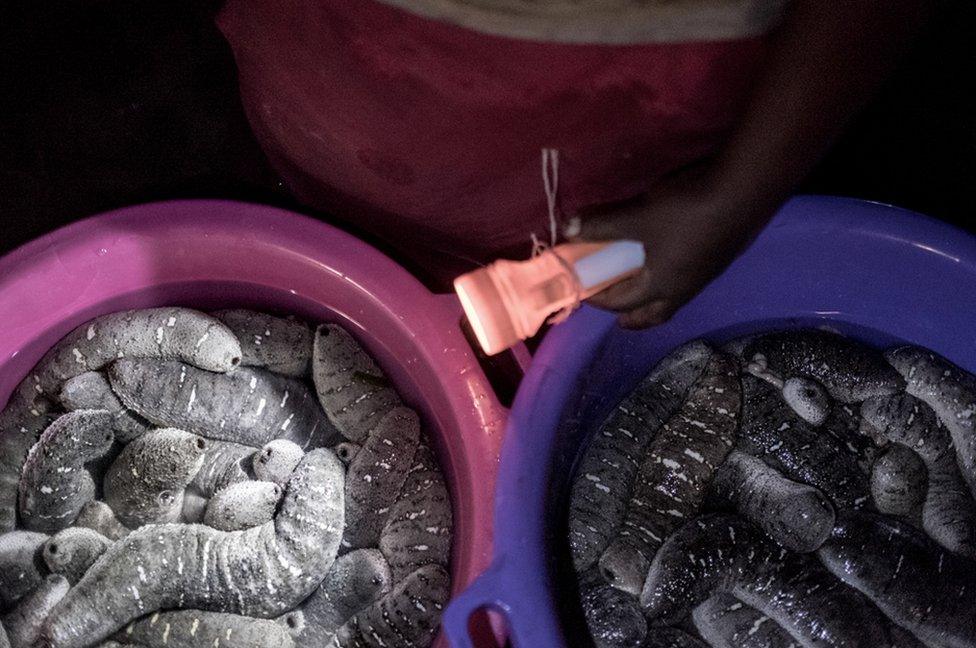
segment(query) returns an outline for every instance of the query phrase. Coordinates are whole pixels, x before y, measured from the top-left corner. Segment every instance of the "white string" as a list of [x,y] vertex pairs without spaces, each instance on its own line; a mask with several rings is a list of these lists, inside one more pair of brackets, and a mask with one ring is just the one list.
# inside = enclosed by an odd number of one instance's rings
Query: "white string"
[[[542,148],[541,153],[542,173],[547,205],[550,233],[550,241],[548,245],[539,239],[535,233],[531,234],[533,246],[533,257],[538,256],[556,247],[559,226],[556,213],[559,179],[559,150],[552,148]],[[569,305],[553,315],[547,321],[551,324],[556,324],[565,320],[580,304],[580,292],[581,288],[577,279],[576,283],[577,293],[575,303]],[[575,276],[573,269],[559,256],[555,255],[560,262],[567,266],[569,273]]]
[[533,258],[542,254],[550,247],[539,238],[536,233],[532,232],[530,235],[532,243],[532,256]]
[[557,242],[558,223],[556,215],[559,175],[559,157],[557,149],[543,148],[541,152],[542,174],[547,206],[550,234],[550,240],[548,244],[542,241],[535,233],[531,234],[533,257],[540,255],[548,249],[555,246]]
[[556,216],[556,205],[559,180],[559,149],[552,149],[542,148],[542,171],[547,203],[550,228],[550,245],[555,247],[557,240],[557,234],[558,226]]

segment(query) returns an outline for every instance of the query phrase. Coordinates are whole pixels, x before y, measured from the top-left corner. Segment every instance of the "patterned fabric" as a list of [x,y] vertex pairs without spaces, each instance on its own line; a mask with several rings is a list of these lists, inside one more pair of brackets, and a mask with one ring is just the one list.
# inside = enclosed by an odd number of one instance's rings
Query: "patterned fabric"
[[491,34],[549,42],[622,44],[682,42],[744,38],[764,34],[776,24],[788,0],[379,0],[417,14]]

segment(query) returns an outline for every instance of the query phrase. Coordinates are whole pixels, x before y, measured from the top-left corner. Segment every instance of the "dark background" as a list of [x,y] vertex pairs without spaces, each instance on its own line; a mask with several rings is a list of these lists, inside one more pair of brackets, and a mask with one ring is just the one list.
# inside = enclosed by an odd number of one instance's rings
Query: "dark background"
[[[193,197],[225,197],[297,208],[270,168],[251,135],[237,95],[234,63],[228,47],[212,22],[220,0],[174,0],[164,3],[115,0],[73,0],[58,2],[21,2],[0,10],[0,253],[72,220],[112,208],[152,200]],[[911,208],[976,231],[976,19],[976,1],[947,2],[892,79],[805,184],[801,191],[860,197]]]

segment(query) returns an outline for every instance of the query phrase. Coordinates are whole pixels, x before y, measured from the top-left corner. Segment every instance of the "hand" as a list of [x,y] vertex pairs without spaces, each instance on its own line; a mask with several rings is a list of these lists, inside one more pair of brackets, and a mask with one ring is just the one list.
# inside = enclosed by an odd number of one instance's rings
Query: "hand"
[[588,300],[595,306],[620,313],[619,323],[626,328],[644,328],[665,322],[726,268],[754,238],[778,208],[781,198],[744,196],[737,188],[726,188],[721,175],[710,165],[681,171],[661,181],[651,192],[634,201],[588,210],[579,214],[579,233],[571,239],[592,241],[630,239],[644,242],[647,261],[639,274],[610,287]]

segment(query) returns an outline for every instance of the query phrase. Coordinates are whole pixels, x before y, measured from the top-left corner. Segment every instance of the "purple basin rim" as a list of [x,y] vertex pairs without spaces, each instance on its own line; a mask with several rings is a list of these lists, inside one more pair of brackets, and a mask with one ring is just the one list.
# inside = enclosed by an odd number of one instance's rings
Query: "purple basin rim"
[[976,238],[931,218],[882,204],[840,198],[804,196],[789,201],[749,249],[667,324],[637,333],[616,328],[613,315],[585,307],[550,332],[539,349],[517,395],[506,430],[495,500],[495,547],[493,565],[449,606],[444,621],[448,639],[455,648],[471,648],[466,626],[471,613],[480,608],[492,608],[505,616],[516,648],[559,648],[569,645],[559,621],[547,559],[546,529],[547,491],[551,477],[547,468],[562,454],[574,455],[580,450],[557,436],[560,414],[576,392],[581,377],[586,375],[586,392],[615,402],[669,350],[686,341],[720,331],[739,331],[813,322],[852,328],[869,343],[882,344],[901,341],[925,345],[971,371],[976,370],[976,260]]

